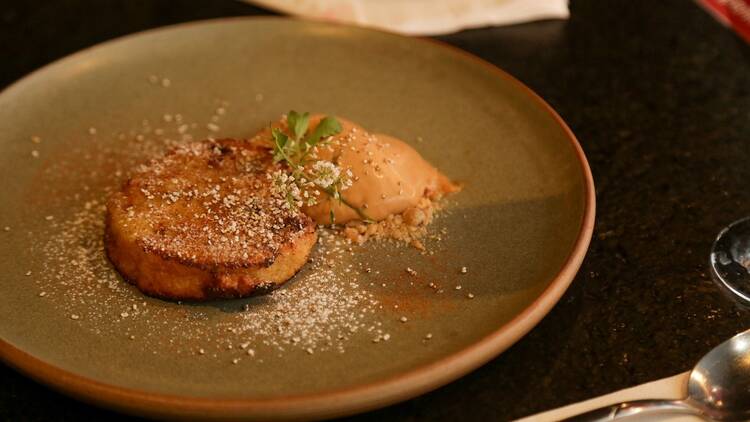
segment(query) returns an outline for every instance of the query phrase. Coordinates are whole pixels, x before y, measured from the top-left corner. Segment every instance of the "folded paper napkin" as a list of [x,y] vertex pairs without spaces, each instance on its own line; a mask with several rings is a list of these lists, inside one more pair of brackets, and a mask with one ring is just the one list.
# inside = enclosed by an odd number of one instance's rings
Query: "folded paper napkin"
[[467,28],[518,23],[544,19],[566,19],[569,15],[568,0],[367,0],[244,0],[257,5],[296,16],[367,26],[409,35],[434,35],[450,33]]
[[[595,398],[517,420],[516,422],[550,422],[557,421],[583,413],[590,410],[627,401],[643,399],[681,399],[687,396],[687,384],[690,373],[686,372],[681,374],[633,387]],[[627,418],[627,422],[700,422],[704,419],[692,416],[661,414],[663,415],[642,416]]]

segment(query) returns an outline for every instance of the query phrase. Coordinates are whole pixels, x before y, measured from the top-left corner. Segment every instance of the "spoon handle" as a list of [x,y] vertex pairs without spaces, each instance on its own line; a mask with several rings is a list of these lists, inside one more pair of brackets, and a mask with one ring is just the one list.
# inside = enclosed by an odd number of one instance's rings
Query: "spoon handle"
[[637,400],[603,407],[586,412],[563,420],[569,422],[587,422],[610,421],[637,415],[661,413],[676,414],[689,414],[705,418],[705,416],[693,406],[684,401],[678,400]]

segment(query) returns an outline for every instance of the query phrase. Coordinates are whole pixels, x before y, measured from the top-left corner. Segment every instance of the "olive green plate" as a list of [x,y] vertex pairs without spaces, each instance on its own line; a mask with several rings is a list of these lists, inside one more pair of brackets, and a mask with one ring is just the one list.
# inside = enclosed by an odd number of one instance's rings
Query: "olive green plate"
[[[83,400],[127,412],[161,417],[290,419],[327,417],[354,413],[410,398],[452,381],[498,355],[531,329],[552,307],[573,279],[588,246],[594,221],[594,183],[580,145],[557,114],[525,86],[498,69],[464,52],[433,42],[357,28],[275,18],[212,20],[149,31],[87,49],[36,71],[0,94],[0,205],[0,227],[10,227],[0,232],[0,356],[10,365],[40,381]],[[247,355],[233,330],[269,305],[269,298],[202,304],[175,304],[147,298],[118,278],[96,247],[99,222],[83,204],[96,209],[107,192],[123,178],[123,171],[165,138],[249,135],[290,109],[331,113],[354,120],[369,129],[403,138],[451,178],[466,183],[431,229],[442,239],[427,241],[431,255],[389,245],[366,245],[344,259],[354,267],[337,266],[340,295],[332,284],[319,286],[331,303],[304,304],[321,320],[320,306],[335,309],[331,325],[341,329],[341,318],[354,318],[362,329],[319,340],[313,354],[293,343],[280,343],[284,350],[253,337],[254,356]],[[353,290],[375,302],[362,315],[356,307],[342,313],[340,303],[354,278],[359,286]],[[285,288],[293,298],[316,276],[309,267]],[[331,336],[331,327],[313,326],[310,330]],[[418,271],[416,278],[405,274],[407,265]],[[378,330],[389,338],[374,341]]]

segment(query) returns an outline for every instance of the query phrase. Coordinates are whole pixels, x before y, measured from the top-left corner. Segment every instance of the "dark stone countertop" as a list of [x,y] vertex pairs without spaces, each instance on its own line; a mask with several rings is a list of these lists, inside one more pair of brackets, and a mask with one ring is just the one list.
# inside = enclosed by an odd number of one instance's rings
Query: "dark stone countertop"
[[[357,420],[507,420],[688,370],[708,349],[750,325],[750,314],[728,300],[710,279],[706,258],[714,236],[723,225],[750,213],[750,129],[750,48],[693,3],[684,1],[571,0],[571,19],[461,32],[441,39],[487,59],[521,79],[556,108],[577,135],[589,159],[597,187],[597,223],[591,247],[578,276],[558,305],[532,332],[499,357],[465,377],[422,397],[353,418]],[[224,16],[268,13],[235,1],[72,0],[51,2],[5,2],[0,8],[0,87],[51,61],[107,39],[171,23]],[[62,396],[0,364],[0,419],[13,421],[128,419]]]

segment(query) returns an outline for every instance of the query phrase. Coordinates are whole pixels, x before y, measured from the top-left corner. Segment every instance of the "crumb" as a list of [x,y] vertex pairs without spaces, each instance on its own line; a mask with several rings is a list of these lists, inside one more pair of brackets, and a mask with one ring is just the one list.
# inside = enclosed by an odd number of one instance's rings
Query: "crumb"
[[468,272],[467,267],[463,266],[460,270],[461,275],[462,274],[466,274]]
[[31,152],[31,156],[34,158],[38,158],[40,155],[39,151],[35,150],[32,150]]
[[[349,239],[352,243],[361,244],[369,240],[381,241],[386,240],[393,240],[399,243],[409,245],[424,252],[426,249],[422,239],[427,237],[427,228],[432,222],[437,214],[442,208],[439,198],[432,199],[425,197],[420,199],[417,205],[406,210],[400,214],[390,215],[383,220],[373,223],[367,223],[360,221],[349,221],[340,232],[345,238]],[[368,209],[367,204],[363,204],[362,209]]]
[[470,293],[468,293],[467,296],[469,299],[473,299],[475,297],[474,294]]
[[455,290],[461,290],[462,288],[462,286],[460,285],[456,285],[455,288]]
[[433,337],[432,333],[428,333],[425,335],[425,339],[429,340],[430,339]]
[[399,320],[401,321],[399,322],[406,323],[408,320],[408,318],[404,316],[402,316]]

